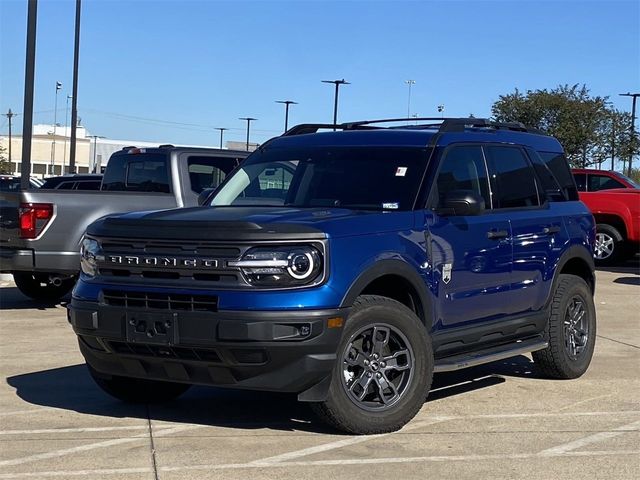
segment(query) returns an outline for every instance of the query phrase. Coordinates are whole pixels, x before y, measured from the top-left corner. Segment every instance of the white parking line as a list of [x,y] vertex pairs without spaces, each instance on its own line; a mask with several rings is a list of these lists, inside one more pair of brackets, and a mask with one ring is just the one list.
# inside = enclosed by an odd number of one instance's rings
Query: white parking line
[[[123,426],[101,427],[71,428],[36,429],[34,430],[12,430],[0,431],[0,435],[22,435],[58,433],[74,433],[97,432],[117,431],[136,430],[148,430],[148,425],[144,424],[145,425]],[[161,429],[170,427],[157,427]]]
[[[158,468],[160,472],[172,472],[206,470],[206,471],[223,470],[254,469],[294,467],[335,466],[374,464],[405,463],[450,462],[509,460],[561,457],[587,457],[640,455],[640,450],[618,450],[606,451],[595,451],[569,452],[542,456],[536,453],[509,454],[466,455],[407,457],[365,459],[361,458],[334,460],[300,461],[296,462],[280,462],[265,464],[250,463],[238,464],[215,464],[167,467]],[[53,471],[27,472],[21,473],[0,473],[0,480],[28,478],[40,478],[86,476],[97,478],[107,475],[121,475],[152,472],[151,468],[123,468],[121,469],[87,470]]]
[[610,431],[601,432],[585,437],[541,451],[538,455],[554,455],[563,454],[585,446],[619,436],[627,432],[636,432],[640,426],[640,421],[621,426]]
[[43,412],[47,412],[54,409],[55,408],[48,407],[44,407],[46,408],[36,409],[21,410],[5,412],[0,412],[0,417],[3,416],[10,416],[15,415],[30,414]]
[[[0,461],[0,467],[7,466],[12,466],[47,459],[60,457],[71,454],[119,445],[134,442],[143,439],[149,439],[148,431],[136,436],[109,440],[70,448],[36,454],[23,457]],[[161,431],[157,433],[154,432],[154,437],[159,437],[194,429],[202,427],[200,425],[184,425],[186,426],[175,427]]]
[[[282,454],[257,460],[250,462],[252,464],[268,465],[327,451],[372,440],[390,435],[393,433],[384,433],[382,434],[363,436],[356,436],[316,446]],[[433,417],[427,420],[413,422],[404,427],[401,431],[407,431],[442,422],[454,418],[452,417]]]

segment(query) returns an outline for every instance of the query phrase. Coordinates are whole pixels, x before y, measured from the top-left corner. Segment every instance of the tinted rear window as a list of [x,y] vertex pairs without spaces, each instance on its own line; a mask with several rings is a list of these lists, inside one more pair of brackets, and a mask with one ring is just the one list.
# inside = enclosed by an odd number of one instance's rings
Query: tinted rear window
[[566,198],[569,200],[578,200],[579,198],[574,179],[564,154],[555,152],[538,152],[540,156],[556,178],[562,188]]
[[490,146],[486,148],[490,172],[495,172],[496,178],[497,196],[494,200],[494,207],[503,208],[520,208],[538,206],[539,202],[534,170],[520,148],[514,147]]
[[128,191],[151,192],[170,193],[170,187],[168,160],[167,156],[162,154],[116,154],[110,158],[102,183],[102,190],[115,191]]

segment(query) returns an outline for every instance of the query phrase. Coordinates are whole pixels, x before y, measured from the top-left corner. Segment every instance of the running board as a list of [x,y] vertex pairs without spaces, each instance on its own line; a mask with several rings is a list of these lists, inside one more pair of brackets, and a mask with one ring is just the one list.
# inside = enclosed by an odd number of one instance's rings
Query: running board
[[525,340],[476,352],[447,357],[437,360],[434,369],[434,373],[446,372],[458,370],[492,362],[544,349],[548,347],[548,342],[535,338],[536,339]]

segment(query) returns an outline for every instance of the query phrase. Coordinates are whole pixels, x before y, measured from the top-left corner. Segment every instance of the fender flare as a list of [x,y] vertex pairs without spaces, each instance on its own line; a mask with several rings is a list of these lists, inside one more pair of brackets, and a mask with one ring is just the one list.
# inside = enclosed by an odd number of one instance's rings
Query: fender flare
[[[427,287],[424,280],[419,274],[416,269],[406,262],[398,259],[385,259],[376,261],[363,271],[359,275],[349,288],[340,303],[340,307],[351,307],[356,299],[365,288],[372,282],[377,279],[387,275],[396,275],[404,279],[411,284],[417,294],[421,309],[426,319],[431,318],[432,308],[432,300],[429,295]],[[432,325],[426,325],[430,329]]]
[[554,275],[550,290],[548,293],[545,306],[548,307],[552,299],[558,282],[558,278],[566,264],[573,259],[578,258],[584,261],[587,265],[589,269],[591,278],[591,286],[594,294],[595,292],[596,281],[595,274],[595,264],[593,256],[589,250],[582,245],[572,245],[562,254],[557,263],[554,270]]

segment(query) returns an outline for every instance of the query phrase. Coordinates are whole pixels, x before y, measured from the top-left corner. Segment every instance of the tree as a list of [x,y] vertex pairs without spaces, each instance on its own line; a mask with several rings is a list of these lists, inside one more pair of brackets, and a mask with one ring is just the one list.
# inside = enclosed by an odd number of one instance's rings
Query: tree
[[616,158],[626,158],[630,152],[639,152],[638,139],[630,135],[630,115],[616,110],[612,107],[607,97],[591,96],[585,85],[561,85],[551,90],[529,90],[523,94],[517,88],[514,93],[500,96],[492,107],[492,115],[496,121],[507,122],[517,121],[544,131],[557,138],[564,147],[567,157],[572,166],[579,167],[601,164],[611,157],[612,152]]
[[12,170],[11,165],[6,156],[6,149],[4,146],[0,145],[0,174],[11,174]]

